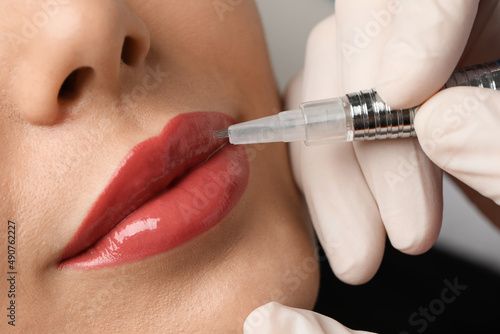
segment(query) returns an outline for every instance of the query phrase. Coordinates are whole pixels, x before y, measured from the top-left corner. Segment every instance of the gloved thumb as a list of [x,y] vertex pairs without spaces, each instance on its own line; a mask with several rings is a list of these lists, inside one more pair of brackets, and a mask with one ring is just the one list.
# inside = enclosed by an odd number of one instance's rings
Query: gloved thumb
[[458,87],[445,90],[437,94],[420,107],[417,113],[415,124],[417,135],[424,151],[433,162],[441,168],[483,195],[493,200],[498,206],[500,203],[500,92],[490,89],[466,87]]
[[279,333],[296,334],[338,334],[369,333],[367,332],[350,330],[335,320],[314,312],[306,310],[287,307],[277,303],[271,302],[253,311],[247,318],[244,325],[244,334],[275,334]]

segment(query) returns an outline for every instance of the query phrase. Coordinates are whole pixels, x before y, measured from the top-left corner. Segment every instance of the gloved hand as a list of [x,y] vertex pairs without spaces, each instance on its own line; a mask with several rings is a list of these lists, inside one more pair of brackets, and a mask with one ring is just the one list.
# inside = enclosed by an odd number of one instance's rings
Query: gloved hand
[[[500,56],[498,43],[491,43],[489,38],[496,35],[495,21],[497,1],[481,1],[478,8],[479,0],[395,0],[336,0],[336,14],[319,24],[310,36],[302,82],[295,82],[288,91],[287,108],[296,108],[299,102],[339,96],[351,92],[375,87],[384,101],[394,108],[407,108],[423,103],[443,86],[461,59],[460,66],[483,62]],[[345,282],[355,284],[366,282],[376,273],[383,255],[386,233],[394,247],[408,254],[419,254],[428,250],[435,242],[439,233],[442,217],[442,172],[424,154],[416,138],[372,142],[345,143],[307,147],[302,143],[291,143],[291,157],[295,179],[305,196],[316,232],[336,275]],[[490,51],[486,54],[480,46],[490,44]]]
[[244,325],[244,334],[275,334],[279,333],[294,334],[341,334],[368,333],[370,332],[356,331],[351,330],[334,320],[314,312],[284,306],[277,303],[268,303],[252,312],[247,318]]

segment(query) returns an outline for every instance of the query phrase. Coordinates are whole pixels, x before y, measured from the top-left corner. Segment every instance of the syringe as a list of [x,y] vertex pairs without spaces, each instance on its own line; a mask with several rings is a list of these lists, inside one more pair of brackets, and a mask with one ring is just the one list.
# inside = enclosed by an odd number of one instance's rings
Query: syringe
[[[419,106],[407,109],[392,109],[382,101],[374,88],[345,95],[341,97],[303,103],[299,105],[300,109],[281,112],[275,115],[233,125],[227,129],[214,132],[214,138],[228,138],[231,144],[247,144],[258,143],[304,141],[307,145],[319,143],[346,142],[364,140],[386,139],[415,137],[414,118]],[[455,71],[442,89],[458,86],[471,86],[495,89],[500,85],[500,60],[479,65],[471,66]]]

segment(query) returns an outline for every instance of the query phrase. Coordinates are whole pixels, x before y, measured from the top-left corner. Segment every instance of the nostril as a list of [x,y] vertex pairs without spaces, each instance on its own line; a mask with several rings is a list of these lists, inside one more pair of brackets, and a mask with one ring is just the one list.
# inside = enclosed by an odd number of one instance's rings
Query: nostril
[[129,66],[134,66],[137,62],[140,56],[139,48],[139,44],[131,37],[127,36],[124,40],[122,48],[121,59],[123,63]]
[[83,90],[87,83],[90,79],[93,72],[92,68],[88,67],[81,67],[72,72],[65,80],[61,86],[59,91],[58,98],[64,100],[72,100],[77,98]]

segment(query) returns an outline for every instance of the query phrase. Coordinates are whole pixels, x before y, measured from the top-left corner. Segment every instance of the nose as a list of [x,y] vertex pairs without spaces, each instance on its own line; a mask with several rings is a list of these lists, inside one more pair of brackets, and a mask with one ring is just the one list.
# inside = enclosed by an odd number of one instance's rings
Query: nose
[[38,29],[37,34],[30,39],[20,54],[20,63],[14,81],[15,100],[22,118],[34,124],[50,125],[58,122],[70,109],[78,110],[78,106],[87,99],[95,100],[96,95],[116,97],[120,88],[120,78],[129,78],[133,75],[142,71],[150,46],[150,36],[147,27],[121,0],[78,0],[68,1],[56,0],[57,8],[53,7],[46,24]]

